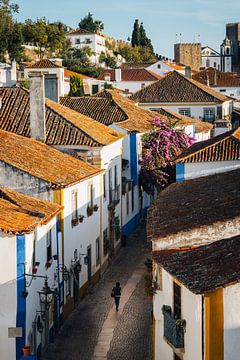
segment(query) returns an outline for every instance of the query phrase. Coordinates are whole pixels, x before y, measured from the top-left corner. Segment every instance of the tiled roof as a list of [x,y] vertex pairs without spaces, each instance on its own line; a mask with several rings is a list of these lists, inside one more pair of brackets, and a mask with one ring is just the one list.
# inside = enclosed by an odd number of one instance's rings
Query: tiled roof
[[209,162],[212,161],[221,161],[240,160],[240,128],[236,129],[238,130],[233,130],[220,135],[208,140],[196,143],[184,151],[178,158],[175,162],[184,163]]
[[193,79],[203,84],[207,85],[209,81],[209,86],[214,87],[240,87],[240,77],[236,77],[231,73],[222,72],[218,70],[211,67],[210,67],[199,72],[194,75],[193,74]]
[[149,85],[133,94],[131,97],[133,101],[141,103],[177,103],[181,102],[188,103],[198,103],[213,102],[222,103],[231,99],[214,90],[196,81],[191,79],[180,73],[176,71],[171,72],[161,79],[154,83]]
[[213,128],[213,124],[195,119],[196,118],[191,118],[187,116],[183,115],[180,114],[173,111],[168,108],[161,108],[156,110],[154,110],[162,115],[163,115],[169,119],[176,121],[176,126],[178,126],[195,125],[195,129],[196,133],[207,132]]
[[75,72],[70,70],[66,68],[64,68],[64,77],[66,78],[70,78],[70,76],[77,76],[81,78],[82,79],[88,79],[97,80],[93,78],[86,75]]
[[191,291],[196,294],[202,294],[214,291],[216,289],[228,286],[240,281],[240,236],[234,237],[217,241],[211,244],[194,249],[185,251],[179,251],[168,254],[164,252],[156,252],[152,255],[156,261],[161,264],[164,269]]
[[[46,99],[46,143],[49,145],[76,145],[99,146],[109,144],[121,138],[121,135],[105,126],[87,117],[67,108],[48,99]],[[1,129],[25,136],[30,137],[30,117],[29,92],[21,88],[8,88],[0,87],[0,97],[2,101],[2,107],[0,113],[0,129]]]
[[31,69],[38,68],[36,69],[43,68],[61,68],[61,66],[57,65],[53,62],[48,59],[43,59],[41,60],[40,60],[27,66],[26,68],[28,69],[31,68]]
[[0,130],[0,161],[42,180],[48,182],[52,188],[64,188],[101,173],[101,170],[71,156],[63,153],[41,142],[23,137],[6,131]]
[[0,231],[11,234],[23,234],[33,232],[36,227],[41,225],[46,224],[56,215],[61,211],[62,207],[59,205],[35,198],[21,194],[15,191],[6,188],[0,187]]
[[152,207],[148,211],[147,232],[149,241],[153,240],[156,241],[173,234],[181,232],[188,232],[195,229],[206,226],[210,226],[217,222],[222,222],[240,216],[240,170],[233,171],[199,178],[176,183],[172,184],[160,193]]
[[[159,80],[159,75],[152,72],[142,68],[137,68],[139,69],[121,69],[121,81],[154,81]],[[100,74],[98,78],[100,80],[105,80],[105,76],[110,76],[110,81],[116,81],[115,73],[115,69],[105,69],[100,72]]]
[[149,62],[147,63],[125,63],[121,64],[121,68],[124,69],[146,69],[150,66],[154,64],[156,62]]
[[82,97],[78,98],[64,97],[59,100],[63,105],[67,106],[108,126],[116,122],[121,127],[129,131],[139,132],[143,132],[151,130],[152,126],[149,120],[157,117],[157,113],[156,113],[137,107],[136,104],[127,98],[121,95],[115,90],[105,90],[92,97]]
[[162,62],[170,67],[175,70],[183,70],[181,71],[185,70],[185,67],[179,65],[175,63],[170,62],[162,60]]

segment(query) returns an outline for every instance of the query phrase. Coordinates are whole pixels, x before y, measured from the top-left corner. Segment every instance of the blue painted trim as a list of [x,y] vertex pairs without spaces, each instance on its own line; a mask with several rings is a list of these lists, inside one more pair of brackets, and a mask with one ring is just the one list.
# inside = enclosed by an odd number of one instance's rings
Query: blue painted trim
[[130,162],[131,174],[131,178],[133,181],[133,185],[137,185],[138,183],[138,168],[137,149],[137,138],[136,133],[130,133]]
[[185,180],[184,176],[185,174],[185,164],[183,163],[177,163],[176,166],[176,182],[181,182]]
[[128,236],[129,235],[135,230],[138,225],[140,221],[140,215],[139,213],[137,214],[123,226],[122,230],[123,234],[124,235]]
[[143,218],[147,218],[147,212],[149,207],[144,207],[146,208],[142,209],[142,214]]
[[17,235],[16,240],[16,247],[17,255],[16,253],[17,265],[17,310],[16,323],[16,327],[22,327],[22,337],[16,338],[16,358],[17,360],[21,359],[23,354],[21,349],[25,346],[26,328],[26,299],[22,297],[22,292],[24,289],[24,274],[25,252],[25,235]]

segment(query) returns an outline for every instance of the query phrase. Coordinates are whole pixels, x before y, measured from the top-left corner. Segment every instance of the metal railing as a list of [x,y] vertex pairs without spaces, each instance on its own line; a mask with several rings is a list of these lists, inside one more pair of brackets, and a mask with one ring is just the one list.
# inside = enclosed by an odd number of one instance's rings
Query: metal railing
[[184,337],[185,321],[180,319],[176,319],[172,316],[170,311],[168,311],[163,308],[162,310],[164,319],[164,337],[176,348],[184,348]]

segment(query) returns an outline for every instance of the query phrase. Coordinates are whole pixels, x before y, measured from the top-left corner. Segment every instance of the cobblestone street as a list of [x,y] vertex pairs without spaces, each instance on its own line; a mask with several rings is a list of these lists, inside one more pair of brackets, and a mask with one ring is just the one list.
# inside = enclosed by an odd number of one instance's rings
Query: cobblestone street
[[[65,323],[54,343],[50,345],[47,352],[44,357],[44,360],[86,360],[97,359],[120,360],[151,360],[151,316],[152,304],[147,299],[144,289],[144,282],[143,275],[145,270],[143,264],[148,252],[148,247],[146,243],[145,229],[145,225],[140,225],[133,235],[127,238],[127,245],[121,249],[120,255],[113,262],[100,281],[74,311]],[[120,281],[122,289],[122,296],[119,313],[116,313],[113,307],[113,300],[110,296],[111,290],[116,281]],[[130,288],[132,292],[128,299],[127,294]],[[133,276],[137,270],[139,275]],[[107,333],[107,339],[104,338]]]

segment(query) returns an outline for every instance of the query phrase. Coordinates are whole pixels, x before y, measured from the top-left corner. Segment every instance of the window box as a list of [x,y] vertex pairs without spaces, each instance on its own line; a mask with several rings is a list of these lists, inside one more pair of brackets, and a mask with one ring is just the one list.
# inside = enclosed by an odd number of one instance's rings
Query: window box
[[88,206],[87,209],[87,216],[90,217],[93,213],[94,212],[94,208],[92,206]]
[[186,326],[186,321],[181,319],[176,319],[173,317],[171,307],[167,305],[163,305],[162,310],[163,315],[164,319],[164,336],[169,343],[175,348],[177,349],[182,348],[184,348],[184,333]]
[[78,225],[78,220],[76,217],[74,220],[73,218],[71,222],[72,226],[73,227]]

